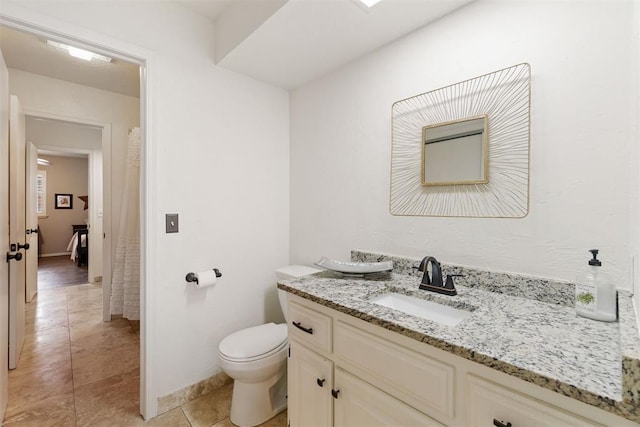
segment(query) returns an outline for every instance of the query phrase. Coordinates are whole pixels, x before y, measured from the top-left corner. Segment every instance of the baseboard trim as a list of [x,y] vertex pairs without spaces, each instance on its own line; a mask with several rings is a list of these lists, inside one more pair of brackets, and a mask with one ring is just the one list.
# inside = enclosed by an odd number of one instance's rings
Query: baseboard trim
[[63,252],[59,253],[55,253],[43,254],[39,254],[39,257],[46,257],[65,256],[70,256],[71,254],[71,252]]
[[207,394],[232,382],[234,380],[223,372],[219,372],[212,377],[186,387],[166,396],[158,398],[158,415],[166,412],[203,395]]

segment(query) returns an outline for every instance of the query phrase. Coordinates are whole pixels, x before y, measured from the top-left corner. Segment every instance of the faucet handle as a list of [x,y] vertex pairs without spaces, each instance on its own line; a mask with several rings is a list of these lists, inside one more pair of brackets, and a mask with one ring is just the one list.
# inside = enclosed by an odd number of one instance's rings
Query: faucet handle
[[412,268],[415,269],[417,268],[417,271],[420,272],[424,272],[426,267],[426,262],[429,257],[424,257],[421,261],[418,267],[413,266]]
[[445,288],[448,289],[455,289],[455,285],[453,279],[453,277],[464,277],[464,275],[460,274],[448,274],[446,277]]

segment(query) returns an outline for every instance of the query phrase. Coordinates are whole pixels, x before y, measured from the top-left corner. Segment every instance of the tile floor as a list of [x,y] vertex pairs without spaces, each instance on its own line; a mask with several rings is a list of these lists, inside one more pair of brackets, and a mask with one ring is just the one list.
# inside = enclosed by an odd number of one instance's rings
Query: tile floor
[[[168,426],[201,426],[228,427],[233,426],[229,419],[232,384],[187,403],[145,423],[138,414],[139,372],[139,330],[124,318],[102,323],[102,290],[100,285],[81,285],[40,290],[33,302],[27,304],[25,341],[18,368],[9,372],[9,398],[3,426]],[[286,411],[262,425],[266,427],[284,427],[288,424]]]

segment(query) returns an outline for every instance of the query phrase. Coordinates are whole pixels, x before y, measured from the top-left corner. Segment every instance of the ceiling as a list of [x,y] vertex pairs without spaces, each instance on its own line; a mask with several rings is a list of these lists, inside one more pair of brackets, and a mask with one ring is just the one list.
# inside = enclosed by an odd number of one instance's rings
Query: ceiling
[[[369,9],[354,0],[170,0],[212,21],[216,28],[216,40],[219,46],[222,39],[226,44],[223,49],[218,48],[217,65],[286,89],[295,88],[320,77],[435,20],[475,0],[384,0]],[[69,56],[46,44],[44,40],[31,34],[0,27],[0,47],[8,67],[130,96],[139,97],[139,66],[115,59],[110,63],[88,62]]]
[[88,62],[71,56],[66,53],[46,44],[46,40],[34,35],[0,26],[0,47],[8,68],[20,70],[53,78],[134,97],[139,97],[139,66],[125,61],[114,59],[109,63],[94,61]]
[[[283,88],[292,89],[314,80],[427,24],[473,1],[469,0],[384,0],[369,9],[355,0],[288,0],[221,60],[218,65]],[[218,19],[222,20],[235,6],[231,3]],[[226,34],[217,34],[219,41]]]
[[[198,14],[206,17],[214,23],[227,6],[233,2],[238,2],[242,1],[249,2],[253,0],[173,0],[174,2],[182,5],[190,9]],[[265,0],[257,0],[261,2]]]

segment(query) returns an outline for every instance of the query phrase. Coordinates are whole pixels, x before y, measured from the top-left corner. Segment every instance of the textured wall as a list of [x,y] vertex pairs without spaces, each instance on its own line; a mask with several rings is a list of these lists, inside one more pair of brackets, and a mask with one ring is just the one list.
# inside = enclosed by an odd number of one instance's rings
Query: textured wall
[[[614,274],[618,287],[630,288],[631,259],[638,235],[632,234],[633,205],[638,199],[637,100],[637,41],[632,2],[478,2],[471,4],[410,35],[291,93],[291,261],[309,264],[322,256],[348,260],[350,249],[355,248],[419,257],[431,254],[446,262],[571,281],[587,267],[588,248],[600,248],[604,267]],[[523,62],[532,65],[532,97],[530,163],[530,211],[524,219],[394,217],[389,214],[389,184],[391,141],[391,105],[396,101]]]

